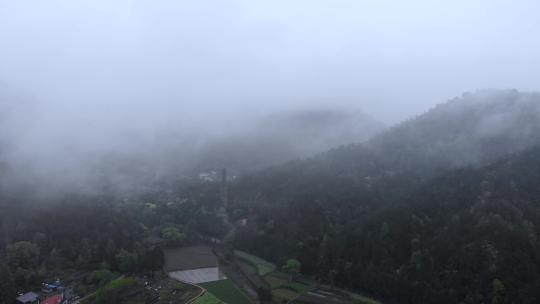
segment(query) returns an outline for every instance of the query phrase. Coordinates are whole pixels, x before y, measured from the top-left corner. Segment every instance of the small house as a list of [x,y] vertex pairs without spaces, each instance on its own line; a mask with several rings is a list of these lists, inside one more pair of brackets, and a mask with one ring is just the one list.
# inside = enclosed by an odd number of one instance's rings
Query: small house
[[33,292],[28,292],[17,297],[16,299],[18,303],[29,304],[38,303],[39,299],[39,295]]

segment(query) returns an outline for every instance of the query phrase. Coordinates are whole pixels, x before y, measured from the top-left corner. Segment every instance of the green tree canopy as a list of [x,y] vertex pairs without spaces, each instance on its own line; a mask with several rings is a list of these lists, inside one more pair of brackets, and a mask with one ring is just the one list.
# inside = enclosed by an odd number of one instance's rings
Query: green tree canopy
[[285,263],[287,264],[283,265],[282,270],[288,273],[289,275],[289,281],[292,281],[293,276],[294,276],[300,273],[301,268],[301,264],[298,260],[294,259],[290,259]]
[[14,296],[16,292],[15,284],[13,275],[10,270],[8,266],[4,263],[0,262],[0,300],[3,299],[12,299]]
[[183,243],[185,239],[185,234],[181,232],[178,228],[174,227],[166,227],[168,228],[164,228],[161,232],[162,236],[166,241],[168,245],[179,245]]
[[38,246],[30,242],[26,241],[20,241],[7,246],[7,256],[8,262],[12,269],[19,268],[27,269],[36,267],[39,263],[39,256],[40,250]]

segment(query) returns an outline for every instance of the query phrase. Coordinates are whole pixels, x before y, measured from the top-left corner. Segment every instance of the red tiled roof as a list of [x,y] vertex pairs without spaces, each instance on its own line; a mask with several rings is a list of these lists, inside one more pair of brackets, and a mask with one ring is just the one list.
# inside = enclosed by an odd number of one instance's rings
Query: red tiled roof
[[41,304],[58,304],[62,301],[62,297],[59,295],[56,295],[49,297],[42,301]]

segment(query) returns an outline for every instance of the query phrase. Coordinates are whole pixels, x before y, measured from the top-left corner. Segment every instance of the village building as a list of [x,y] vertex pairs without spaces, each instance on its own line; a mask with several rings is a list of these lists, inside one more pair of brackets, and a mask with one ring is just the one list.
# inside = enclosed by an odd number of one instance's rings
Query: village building
[[48,297],[47,298],[43,300],[40,304],[59,304],[61,303],[63,298],[62,297],[61,295],[56,295]]
[[28,304],[39,303],[39,295],[33,292],[28,292],[17,297],[16,299],[18,303]]

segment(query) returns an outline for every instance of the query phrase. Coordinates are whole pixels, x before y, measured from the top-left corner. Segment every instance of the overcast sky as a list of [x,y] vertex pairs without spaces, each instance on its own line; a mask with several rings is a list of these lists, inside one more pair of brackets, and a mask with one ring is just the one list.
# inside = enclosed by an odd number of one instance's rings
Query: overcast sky
[[115,0],[0,0],[0,81],[26,91],[57,112],[86,115],[108,111],[125,115],[178,116],[179,112],[204,113],[219,111],[260,111],[314,104],[335,104],[358,107],[386,122],[395,122],[421,112],[462,92],[485,88],[515,88],[525,91],[540,90],[540,0],[455,0],[451,1],[327,0],[278,0],[264,1],[242,0],[215,1]]
[[[53,188],[88,187],[91,191],[107,177],[115,185],[135,184],[124,180],[167,170],[175,173],[193,163],[209,143],[237,132],[257,132],[253,121],[272,112],[296,109],[331,107],[363,111],[390,125],[418,114],[463,92],[489,88],[516,88],[522,91],[540,91],[540,0],[454,0],[450,1],[328,0],[227,0],[219,1],[197,0],[0,0],[0,173],[11,180],[16,187],[30,183],[48,191]],[[134,165],[150,170],[141,175]]]

